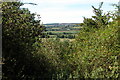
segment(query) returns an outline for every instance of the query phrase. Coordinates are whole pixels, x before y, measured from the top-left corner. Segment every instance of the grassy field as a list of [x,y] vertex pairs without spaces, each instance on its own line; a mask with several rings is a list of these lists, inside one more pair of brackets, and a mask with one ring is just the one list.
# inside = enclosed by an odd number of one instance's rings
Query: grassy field
[[50,28],[53,29],[61,29],[59,28],[53,27],[55,28]]
[[68,31],[48,31],[44,33],[46,33],[50,32],[55,33],[63,33],[61,34],[66,33],[74,33],[72,34],[77,33],[80,31],[78,30],[70,30]]
[[[58,26],[58,25],[55,25],[53,27],[46,27],[46,32],[44,32],[46,34],[46,38],[69,38],[69,39],[74,39],[77,33],[79,33],[80,32],[80,29],[81,27],[80,26],[66,26],[66,25],[60,25]],[[51,25],[50,25],[51,26]],[[56,27],[57,26],[57,27]]]
[[[61,42],[66,41],[71,41],[69,42],[74,41],[75,41],[75,39],[63,38],[57,38],[61,40],[59,41],[63,41]],[[41,38],[43,42],[47,40],[53,39],[57,39],[55,38]]]
[[77,28],[78,29],[83,27],[74,27],[72,28]]
[[75,39],[71,39],[65,38],[60,38],[60,41],[66,41],[67,40],[71,42],[76,40]]

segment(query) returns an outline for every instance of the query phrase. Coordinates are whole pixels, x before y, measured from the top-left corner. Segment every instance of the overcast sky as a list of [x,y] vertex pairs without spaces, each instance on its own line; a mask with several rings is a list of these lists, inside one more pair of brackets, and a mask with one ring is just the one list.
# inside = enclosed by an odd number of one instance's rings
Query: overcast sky
[[83,21],[83,17],[91,17],[93,14],[94,16],[93,11],[93,10],[91,6],[93,5],[94,6],[97,8],[99,7],[99,3],[102,2],[104,2],[102,9],[105,11],[103,12],[114,10],[114,8],[110,5],[114,3],[116,3],[117,4],[119,0],[20,0],[25,3],[26,2],[32,3],[36,3],[38,5],[34,5],[36,6],[26,4],[22,7],[27,8],[33,13],[35,12],[39,14],[40,14],[42,22],[45,24],[48,23],[81,23]]

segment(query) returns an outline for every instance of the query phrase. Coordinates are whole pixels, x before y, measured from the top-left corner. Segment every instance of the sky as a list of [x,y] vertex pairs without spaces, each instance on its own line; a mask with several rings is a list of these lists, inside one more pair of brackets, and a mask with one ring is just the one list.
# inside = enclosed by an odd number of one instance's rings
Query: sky
[[89,18],[94,15],[92,7],[91,7],[92,5],[97,8],[99,7],[99,3],[102,2],[104,2],[102,8],[104,12],[110,11],[114,10],[114,7],[110,5],[113,4],[117,4],[119,0],[20,0],[24,3],[35,3],[38,5],[34,5],[26,4],[23,6],[21,7],[26,8],[27,8],[32,12],[30,13],[35,13],[40,14],[41,18],[41,22],[43,22],[43,24],[50,23],[79,23],[83,22],[83,17]]

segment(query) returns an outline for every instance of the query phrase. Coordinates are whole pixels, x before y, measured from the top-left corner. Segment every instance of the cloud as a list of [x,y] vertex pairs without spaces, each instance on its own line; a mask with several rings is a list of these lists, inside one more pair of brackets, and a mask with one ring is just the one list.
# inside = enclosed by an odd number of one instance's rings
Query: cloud
[[[120,0],[29,0],[29,2],[41,3],[45,3],[48,4],[49,2],[49,4],[53,3],[54,4],[59,4],[57,3],[62,4],[72,4],[77,3],[86,4],[97,3],[101,2],[110,3],[116,3]],[[21,1],[28,2],[27,0],[23,0]]]
[[93,12],[90,10],[86,10],[88,11],[84,10],[80,11],[82,10],[78,11],[50,11],[42,12],[40,13],[42,17],[41,20],[42,18],[42,22],[47,23],[56,23],[54,22],[61,23],[73,23],[71,22],[76,23],[74,22],[78,23],[82,22],[84,16],[85,17],[91,17],[92,14],[93,16]]
[[[116,3],[120,0],[32,0],[26,1],[28,0],[23,0],[23,2],[31,2],[39,4],[36,6],[29,5],[25,5],[24,7],[28,7],[32,12],[36,12],[41,15],[42,19],[41,17],[43,23],[53,23],[57,22],[61,23],[66,22],[64,23],[69,22],[69,23],[73,22],[82,22],[83,18],[83,16],[86,17],[92,17],[90,16],[94,15],[92,11],[91,5],[95,5],[93,6],[98,7],[98,5],[100,2],[104,2],[106,4],[104,5],[109,4]],[[105,8],[107,11],[108,9],[108,5],[104,7],[102,8]]]

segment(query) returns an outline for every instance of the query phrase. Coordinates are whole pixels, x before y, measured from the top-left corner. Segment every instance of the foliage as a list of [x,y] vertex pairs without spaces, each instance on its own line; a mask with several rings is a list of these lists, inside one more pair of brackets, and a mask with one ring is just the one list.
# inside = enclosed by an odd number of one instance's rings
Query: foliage
[[[82,24],[85,25],[83,29],[81,30],[76,39],[77,42],[75,43],[77,44],[76,51],[77,51],[75,57],[71,58],[74,60],[71,60],[77,64],[73,65],[76,66],[75,73],[75,74],[77,77],[78,78],[92,78],[96,79],[100,78],[105,79],[119,79],[120,77],[120,65],[119,61],[120,55],[120,26],[118,26],[118,21],[115,21],[117,20],[113,18],[114,20],[108,24],[103,24],[103,22],[99,21],[96,23],[100,25],[96,27],[95,28],[96,24],[95,25],[91,24],[95,22],[95,20],[89,19],[85,20],[86,22]],[[99,18],[99,15],[94,16],[97,18]],[[105,21],[109,20],[107,18],[103,20]],[[100,20],[102,19],[97,19]],[[87,25],[85,24],[88,23]]]
[[[76,40],[71,42],[66,40],[62,41],[61,42],[59,38],[45,38],[41,40],[41,37],[46,37],[46,35],[42,35],[43,33],[43,29],[44,29],[42,25],[39,24],[40,20],[35,20],[35,14],[31,14],[29,10],[27,9],[21,8],[19,7],[23,5],[23,3],[17,2],[13,2],[9,3],[4,2],[2,5],[3,11],[3,33],[2,31],[3,37],[2,35],[3,41],[3,62],[5,63],[3,66],[3,80],[37,80],[41,79],[43,80],[47,79],[54,80],[59,80],[80,79],[96,79],[100,78],[107,79],[120,79],[120,60],[119,62],[120,54],[120,26],[118,26],[118,21],[116,21],[119,17],[114,15],[113,17],[112,17],[110,13],[104,14],[103,13],[101,9],[103,3],[101,3],[98,9],[92,6],[94,10],[95,16],[92,16],[92,18],[84,18],[84,23],[82,23],[83,27],[80,31],[76,38]],[[68,35],[67,37],[71,37],[72,39],[72,36],[67,34],[68,33],[62,33],[65,34],[64,36]],[[113,18],[113,22],[109,22],[109,18]],[[57,35],[60,37],[64,37],[62,36],[64,35]],[[54,33],[49,33],[52,34]]]
[[81,32],[78,37],[77,40],[78,47],[77,48],[78,52],[77,55],[80,61],[82,61],[79,63],[83,66],[78,66],[78,70],[79,68],[81,72],[81,68],[82,69],[84,69],[84,71],[82,70],[82,74],[84,75],[84,78],[118,78],[120,76],[119,71],[120,68],[119,63],[120,51],[119,46],[120,48],[119,36],[119,32],[120,28],[117,26],[109,25],[104,28],[96,29],[95,30],[91,29],[88,31],[85,30],[81,31]]
[[[66,40],[66,41],[61,42],[59,38],[52,39],[52,38],[50,39],[46,39],[42,40],[42,44],[40,44],[41,46],[42,47],[38,48],[39,50],[37,54],[39,55],[38,57],[40,58],[42,54],[44,56],[48,64],[50,64],[52,67],[51,68],[47,67],[47,70],[48,68],[50,72],[47,72],[44,74],[48,75],[44,77],[47,78],[45,77],[50,78],[47,76],[52,76],[52,79],[57,79],[64,80],[62,79],[67,80],[65,79],[69,78],[70,70],[71,72],[71,67],[70,67],[68,62],[69,56],[67,56],[71,54],[76,51],[75,50],[74,48],[76,47],[73,47],[73,43],[70,42]],[[45,64],[44,62],[43,64]],[[44,61],[44,58],[43,59]]]
[[103,15],[103,10],[101,10],[101,9],[103,2],[101,2],[98,9],[93,6],[92,7],[94,10],[93,9],[95,16],[92,16],[92,18],[85,18],[84,16],[84,20],[82,24],[81,25],[86,27],[99,28],[103,26],[106,26],[108,24],[111,17],[111,15],[109,11],[106,15],[105,12]]
[[29,10],[24,8],[21,8],[19,7],[23,5],[23,3],[17,2],[3,2],[2,5],[2,24],[3,28],[2,29],[2,36],[3,44],[2,42],[3,48],[3,63],[4,61],[3,70],[3,79],[6,80],[23,80],[27,79],[32,80],[37,77],[39,72],[37,71],[39,67],[36,66],[37,62],[37,59],[34,58],[33,53],[37,52],[36,51],[36,47],[32,45],[36,42],[37,42],[37,37],[38,37],[43,33],[41,33],[43,30],[42,26],[40,24],[40,20],[35,20],[35,14],[31,14]]

